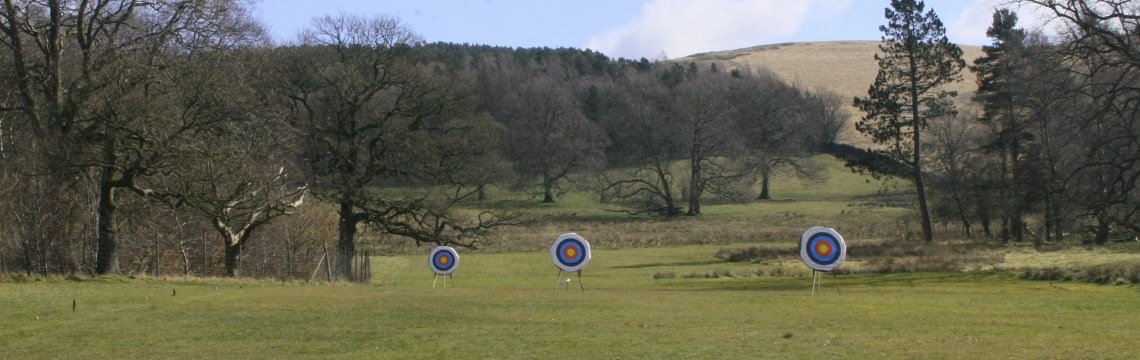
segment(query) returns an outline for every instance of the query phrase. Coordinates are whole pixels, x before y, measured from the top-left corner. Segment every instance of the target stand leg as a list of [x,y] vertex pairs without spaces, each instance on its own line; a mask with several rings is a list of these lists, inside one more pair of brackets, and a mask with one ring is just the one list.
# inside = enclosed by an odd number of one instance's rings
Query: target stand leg
[[582,271],[580,270],[576,273],[578,273],[578,276],[580,288],[580,292],[584,292],[584,286],[582,282]]
[[561,275],[563,272],[560,268],[557,275],[556,275],[554,291],[558,291],[562,284],[561,279]]
[[[442,285],[443,288],[447,288],[448,283],[450,279],[452,289],[455,287],[453,278],[451,274],[441,276],[443,280]],[[440,275],[436,274],[433,280],[433,284],[432,288],[436,288],[437,284],[441,277]]]
[[820,282],[820,275],[818,271],[814,270],[813,271],[813,277],[812,282],[811,295],[813,296],[815,295]]
[[839,290],[839,277],[838,273],[834,272],[831,272],[831,283],[835,288],[836,286],[836,294],[841,295],[845,293]]

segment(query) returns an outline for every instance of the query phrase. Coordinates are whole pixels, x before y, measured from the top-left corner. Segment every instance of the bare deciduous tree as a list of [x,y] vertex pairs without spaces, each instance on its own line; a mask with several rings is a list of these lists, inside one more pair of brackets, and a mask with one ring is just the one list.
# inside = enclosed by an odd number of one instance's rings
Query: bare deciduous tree
[[604,152],[607,140],[601,128],[586,118],[581,111],[582,107],[567,87],[560,84],[550,77],[536,77],[519,84],[507,98],[507,125],[509,133],[507,147],[507,153],[523,183],[528,183],[536,177],[540,182],[544,203],[553,203],[555,199],[555,190],[573,174],[602,168],[604,164]]
[[1140,233],[1136,221],[1140,216],[1140,124],[1136,120],[1140,115],[1140,48],[1137,38],[1140,33],[1140,5],[1126,1],[1028,0],[1024,2],[1049,10],[1064,28],[1066,38],[1059,51],[1068,66],[1068,73],[1076,81],[1067,85],[1071,96],[1083,102],[1071,111],[1072,135],[1077,135],[1084,145],[1075,168],[1064,178],[1072,198],[1083,210],[1083,217],[1090,219],[1094,243],[1106,243],[1116,227],[1126,228],[1133,233]]
[[728,161],[743,149],[741,136],[734,131],[733,125],[738,109],[730,102],[731,80],[726,74],[708,74],[703,76],[697,76],[676,86],[675,91],[674,126],[679,127],[682,135],[682,141],[685,146],[690,172],[687,195],[689,205],[685,215],[696,216],[701,214],[701,198],[707,190],[717,190],[726,189],[729,184],[750,175],[750,170],[738,168],[740,164]]
[[168,158],[175,143],[213,125],[197,117],[206,104],[178,101],[192,91],[180,87],[188,74],[178,65],[200,51],[209,51],[260,40],[260,28],[250,20],[242,2],[201,0],[173,2],[127,1],[38,2],[5,0],[0,12],[0,42],[12,59],[20,116],[17,126],[26,127],[41,145],[40,161],[51,165],[49,181],[62,184],[61,180],[86,171],[97,171],[96,250],[95,272],[100,274],[118,271],[114,219],[117,190],[126,190],[155,199],[170,200],[170,194],[147,186],[143,179],[160,172],[169,164]]
[[612,140],[627,149],[625,158],[617,159],[623,163],[633,163],[628,172],[614,179],[602,174],[599,180],[603,200],[607,202],[612,199],[635,203],[633,213],[654,213],[669,216],[676,216],[682,214],[675,195],[677,181],[672,165],[673,161],[684,157],[685,149],[680,128],[669,125],[669,106],[670,100],[668,89],[656,78],[656,73],[634,73],[616,86],[613,96],[618,99],[617,109],[607,121],[610,133],[621,137]]
[[[349,278],[358,227],[363,224],[371,225],[381,232],[425,242],[471,246],[492,227],[502,225],[503,218],[486,212],[469,221],[453,213],[452,206],[473,193],[464,180],[463,164],[477,154],[490,148],[461,148],[452,145],[467,135],[474,123],[462,120],[470,116],[462,90],[456,84],[417,65],[412,55],[421,39],[397,19],[386,17],[369,17],[344,14],[317,18],[311,27],[301,33],[301,47],[279,49],[280,90],[291,110],[288,119],[297,139],[297,151],[302,160],[306,180],[313,194],[336,204],[339,216],[336,267],[338,277]],[[456,191],[392,191],[387,189],[407,185],[446,186]]]

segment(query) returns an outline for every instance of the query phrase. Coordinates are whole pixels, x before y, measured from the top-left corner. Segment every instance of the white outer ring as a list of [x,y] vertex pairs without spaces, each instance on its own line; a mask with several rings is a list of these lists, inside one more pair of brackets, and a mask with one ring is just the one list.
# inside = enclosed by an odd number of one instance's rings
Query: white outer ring
[[[576,233],[565,233],[556,238],[550,249],[550,255],[554,265],[563,271],[572,273],[577,272],[586,266],[591,259],[592,252],[588,241]],[[560,262],[558,258],[558,244],[562,241],[568,239],[575,239],[582,243],[585,258],[580,263],[575,266],[568,266]]]
[[[437,275],[448,275],[455,271],[458,268],[460,259],[458,252],[454,248],[446,246],[438,246],[429,253],[428,262],[429,268]],[[448,251],[452,253],[454,262],[450,268],[446,271],[436,268],[434,261],[436,254],[442,251]]]
[[[801,237],[800,250],[800,255],[801,259],[808,267],[818,271],[826,272],[831,271],[837,268],[845,261],[847,246],[842,236],[832,228],[822,227],[812,227],[805,231]],[[825,265],[818,264],[811,260],[808,254],[807,244],[809,239],[814,235],[819,233],[826,233],[830,235],[839,243],[841,248],[836,261],[831,264]]]

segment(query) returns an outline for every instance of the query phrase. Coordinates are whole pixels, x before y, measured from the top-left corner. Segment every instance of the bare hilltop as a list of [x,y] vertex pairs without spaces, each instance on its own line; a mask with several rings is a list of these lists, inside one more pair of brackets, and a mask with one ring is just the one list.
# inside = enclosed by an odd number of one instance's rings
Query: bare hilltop
[[[772,71],[784,80],[805,89],[814,90],[823,89],[838,93],[846,100],[852,123],[859,115],[850,102],[855,96],[865,96],[868,88],[876,76],[877,66],[874,56],[878,51],[879,41],[831,41],[772,44],[740,49],[695,54],[676,60],[680,62],[717,63],[731,69],[749,69],[753,72],[767,70]],[[976,90],[976,76],[966,69],[962,74],[962,80],[949,88],[958,92],[959,105],[966,105]],[[960,45],[963,50],[964,58],[968,65],[983,54],[980,46]],[[856,137],[842,140],[845,142],[862,143]],[[848,134],[853,136],[854,128],[848,126]],[[969,111],[969,105],[960,108]]]

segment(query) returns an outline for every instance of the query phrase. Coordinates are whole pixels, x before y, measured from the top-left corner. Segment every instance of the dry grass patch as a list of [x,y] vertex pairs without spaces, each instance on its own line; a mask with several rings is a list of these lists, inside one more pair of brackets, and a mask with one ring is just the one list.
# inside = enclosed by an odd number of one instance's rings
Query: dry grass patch
[[1066,268],[1053,266],[1040,268],[1021,268],[1019,275],[1023,278],[1033,280],[1066,281],[1078,281],[1102,284],[1121,285],[1140,284],[1140,261],[1128,261],[1116,263],[1104,264],[1084,267]]
[[1012,272],[1026,279],[1056,281],[1077,281],[1101,284],[1140,284],[1140,244],[1132,243],[1124,243],[1101,247],[1084,247],[1080,246],[1058,247],[1048,250],[1040,250],[1029,247],[1015,247],[1008,249],[1005,263],[995,265],[996,269]]
[[[857,243],[848,242],[847,259],[845,265],[836,271],[843,273],[898,273],[921,272],[955,272],[990,268],[1005,261],[1003,252],[993,250],[980,243],[961,241],[951,241],[928,243],[912,241],[862,241]],[[798,261],[799,249],[793,246],[778,247],[768,246],[753,246],[741,248],[722,248],[713,257],[729,262],[751,262]]]

